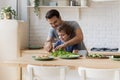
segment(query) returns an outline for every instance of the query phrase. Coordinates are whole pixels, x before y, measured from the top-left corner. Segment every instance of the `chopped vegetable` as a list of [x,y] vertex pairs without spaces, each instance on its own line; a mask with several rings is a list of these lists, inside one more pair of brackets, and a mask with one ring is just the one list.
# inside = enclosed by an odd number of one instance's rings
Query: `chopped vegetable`
[[120,58],[120,55],[114,55],[113,58]]
[[52,56],[57,57],[64,57],[62,56],[66,57],[70,57],[74,55],[79,55],[74,53],[63,51],[65,50],[58,50],[56,51],[51,53]]
[[95,58],[101,58],[106,57],[104,55],[100,54],[89,54],[88,57]]

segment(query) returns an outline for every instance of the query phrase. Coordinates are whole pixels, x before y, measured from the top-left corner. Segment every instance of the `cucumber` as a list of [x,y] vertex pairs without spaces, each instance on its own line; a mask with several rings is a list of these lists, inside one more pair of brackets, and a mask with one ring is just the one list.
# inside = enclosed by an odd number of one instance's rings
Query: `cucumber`
[[113,55],[113,58],[120,58],[120,55]]

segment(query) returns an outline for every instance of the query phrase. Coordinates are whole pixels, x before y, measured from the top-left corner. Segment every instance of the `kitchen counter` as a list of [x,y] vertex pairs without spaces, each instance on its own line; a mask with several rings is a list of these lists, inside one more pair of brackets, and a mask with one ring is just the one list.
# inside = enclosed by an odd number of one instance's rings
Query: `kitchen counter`
[[[77,59],[65,59],[55,58],[54,60],[48,61],[37,61],[35,60],[30,56],[35,55],[33,56],[38,55],[45,54],[49,53],[47,52],[42,49],[38,50],[22,50],[22,54],[23,56],[18,58],[18,59],[9,60],[5,60],[0,62],[0,65],[11,66],[16,66],[14,65],[18,66],[18,75],[17,73],[18,77],[18,80],[22,80],[22,76],[23,74],[22,69],[26,67],[28,64],[32,64],[42,66],[67,66],[72,69],[77,69],[79,67],[83,67],[98,68],[108,68],[106,69],[110,68],[108,69],[115,68],[120,68],[120,61],[114,61],[110,59],[93,59],[82,57],[81,57]],[[105,54],[114,54],[114,53],[106,53],[105,51]],[[119,54],[120,56],[120,53],[116,53],[115,54]],[[92,54],[92,52],[88,52],[91,54]]]
[[29,57],[27,56],[31,56],[36,55],[50,53],[48,52],[43,49],[38,49],[30,50],[32,49],[27,49],[25,50],[21,50],[21,57],[25,56]]
[[33,54],[36,53],[34,54],[39,53],[49,53],[43,49],[32,49],[34,50],[28,49],[24,49],[26,50],[21,50],[22,55],[23,54],[27,53],[29,54]]
[[79,67],[83,67],[96,68],[109,69],[116,68],[120,68],[120,61],[114,61],[110,59],[93,59],[81,57],[77,59],[65,59],[55,58],[54,60],[48,61],[37,61],[32,58],[33,57],[29,57],[23,56],[25,57],[21,57],[17,59],[12,60],[8,60],[2,61],[0,65],[6,64],[10,66],[11,65],[18,65],[18,71],[19,69],[18,73],[19,72],[18,74],[19,80],[23,79],[22,78],[22,68],[26,67],[29,63],[30,64],[42,66],[67,66],[72,69],[77,69]]
[[111,59],[94,59],[81,57],[77,59],[65,59],[55,58],[54,60],[48,61],[41,61],[35,60],[31,57],[22,57],[17,59],[11,60],[2,61],[1,63],[6,64],[18,64],[22,66],[22,65],[33,64],[43,66],[67,66],[73,68],[83,67],[84,65],[84,67],[97,68],[120,68],[120,62],[118,61],[114,61]]
[[[38,49],[34,50],[22,50],[21,54],[22,52],[22,56],[27,56],[38,55],[42,53],[42,54],[47,53],[49,53],[43,49]],[[92,51],[88,50],[88,53],[91,54],[97,54],[95,53],[99,54],[110,55],[120,55],[120,52],[108,52],[96,51]]]

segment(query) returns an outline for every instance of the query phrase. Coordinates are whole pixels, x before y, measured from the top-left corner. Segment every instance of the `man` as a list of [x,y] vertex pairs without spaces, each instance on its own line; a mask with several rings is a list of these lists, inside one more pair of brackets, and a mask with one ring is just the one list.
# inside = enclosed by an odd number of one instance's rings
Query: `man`
[[60,45],[55,48],[55,50],[62,49],[66,48],[65,47],[79,43],[83,41],[83,34],[78,23],[74,21],[63,21],[61,18],[60,14],[57,10],[53,9],[51,10],[49,10],[46,15],[46,17],[45,15],[46,19],[51,26],[51,28],[49,32],[49,34],[47,38],[47,41],[45,42],[44,49],[50,52],[52,49],[53,45],[51,44],[56,40],[54,39],[59,39],[59,37],[56,31],[57,27],[58,27],[64,23],[65,23],[71,26],[72,27],[73,27],[75,33],[75,37],[71,39],[63,44]]

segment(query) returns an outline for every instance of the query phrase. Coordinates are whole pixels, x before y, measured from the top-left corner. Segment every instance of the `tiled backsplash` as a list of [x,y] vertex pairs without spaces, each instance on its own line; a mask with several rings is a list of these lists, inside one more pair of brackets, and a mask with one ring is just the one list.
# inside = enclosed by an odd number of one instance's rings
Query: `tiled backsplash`
[[120,39],[120,21],[119,23],[120,17],[120,1],[118,2],[109,2],[97,3],[93,3],[92,2],[91,7],[84,9],[81,10],[81,20],[79,21],[83,31],[85,39],[84,40],[88,48],[95,47],[102,47],[115,48],[119,47],[120,49],[120,41],[119,43]]

